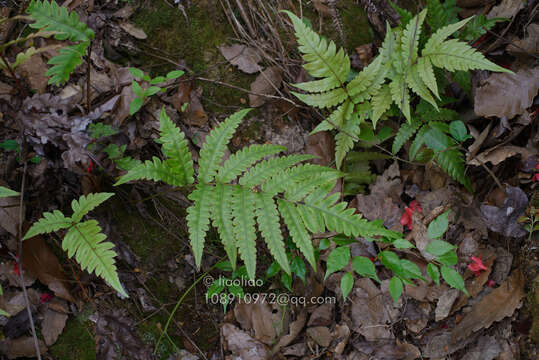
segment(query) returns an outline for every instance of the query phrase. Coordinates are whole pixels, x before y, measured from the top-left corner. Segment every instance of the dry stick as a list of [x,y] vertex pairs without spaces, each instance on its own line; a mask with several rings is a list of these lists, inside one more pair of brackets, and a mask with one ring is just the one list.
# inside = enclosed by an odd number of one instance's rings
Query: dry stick
[[16,75],[10,63],[7,59],[3,53],[0,56],[6,67],[11,76],[13,77],[19,90],[25,99],[28,95],[24,87],[17,76]]
[[18,246],[18,257],[14,260],[16,260],[19,271],[19,278],[23,292],[30,324],[37,359],[41,360],[41,357],[38,339],[36,333],[34,322],[31,309],[29,300],[25,285],[24,280],[22,265],[22,257],[23,253],[22,238],[23,210],[23,201],[24,197],[27,163],[26,159],[24,159],[24,163],[22,181],[20,194],[19,209],[19,218],[18,235],[19,239]]
[[86,86],[87,86],[86,92],[87,102],[87,113],[90,114],[91,112],[91,94],[90,90],[91,86],[91,54],[92,44],[91,41],[88,49],[87,62],[87,82]]

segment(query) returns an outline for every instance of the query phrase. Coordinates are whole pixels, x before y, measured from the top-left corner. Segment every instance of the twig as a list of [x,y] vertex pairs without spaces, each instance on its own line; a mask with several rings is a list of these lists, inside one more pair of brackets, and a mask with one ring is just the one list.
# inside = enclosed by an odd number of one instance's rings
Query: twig
[[16,260],[19,271],[19,278],[23,292],[30,324],[37,359],[41,360],[41,357],[38,339],[36,333],[32,312],[24,280],[22,265],[23,246],[22,243],[22,227],[24,214],[23,213],[23,206],[25,186],[27,163],[26,159],[24,159],[24,163],[20,195],[19,208],[19,218],[18,235],[19,239],[18,244],[18,257],[14,260]]
[[87,104],[87,113],[90,114],[91,112],[91,94],[90,90],[91,86],[91,51],[92,47],[90,41],[90,46],[88,47],[87,64],[87,82],[86,86],[87,86],[86,90]]

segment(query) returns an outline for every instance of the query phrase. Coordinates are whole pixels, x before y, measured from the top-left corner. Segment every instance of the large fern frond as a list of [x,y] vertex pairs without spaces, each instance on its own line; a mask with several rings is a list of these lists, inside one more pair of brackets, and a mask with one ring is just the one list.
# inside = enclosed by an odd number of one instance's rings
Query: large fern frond
[[353,147],[357,137],[360,132],[359,121],[356,114],[353,115],[354,118],[347,122],[340,132],[335,135],[335,140],[336,144],[335,149],[335,156],[337,169],[340,169],[343,161],[346,155]]
[[120,185],[135,180],[146,180],[161,181],[174,186],[181,186],[185,185],[184,180],[185,177],[183,173],[179,172],[177,168],[172,167],[168,161],[164,161],[154,156],[152,160],[147,160],[143,163],[137,165],[120,178],[115,184],[115,186]]
[[311,238],[302,220],[301,216],[296,207],[296,205],[287,201],[282,199],[278,199],[278,206],[282,217],[289,231],[292,240],[302,253],[314,269],[316,269],[316,262],[314,254],[314,249]]
[[255,214],[256,205],[255,194],[249,188],[242,186],[235,186],[233,192],[232,209],[234,228],[234,234],[236,238],[236,244],[240,255],[246,267],[249,278],[254,279],[256,271],[256,243]]
[[32,28],[56,32],[55,37],[58,40],[68,40],[76,42],[81,41],[86,42],[94,38],[94,33],[92,29],[88,28],[86,24],[80,21],[75,11],[70,12],[67,7],[58,5],[54,0],[50,1],[46,0],[42,1],[38,0],[32,0],[28,6],[26,12],[36,21],[28,25]]
[[199,173],[198,180],[204,183],[210,183],[216,174],[228,143],[242,119],[251,109],[243,109],[230,116],[207,136],[200,152],[199,165]]
[[233,187],[228,185],[218,184],[215,186],[214,204],[211,208],[211,215],[213,222],[213,226],[217,229],[224,247],[233,269],[236,269],[237,255],[237,250],[236,241],[233,230],[232,205]]
[[463,185],[471,192],[473,192],[473,188],[471,182],[464,172],[466,171],[465,164],[462,154],[456,149],[447,149],[449,150],[442,151],[436,154],[436,162],[440,167],[443,170],[448,173],[451,177],[459,182]]
[[68,231],[63,240],[62,247],[68,254],[70,258],[74,256],[76,260],[82,267],[90,273],[95,272],[96,275],[102,277],[111,286],[120,293],[127,297],[128,295],[123,288],[118,277],[114,258],[117,254],[113,251],[114,245],[109,242],[105,242],[106,235],[102,233],[97,221],[93,220],[83,222],[73,225]]
[[40,234],[43,234],[69,228],[72,224],[71,218],[65,217],[61,211],[57,210],[52,211],[54,212],[47,212],[43,213],[43,217],[39,221],[34,223],[21,240],[25,240],[33,237]]
[[314,92],[324,92],[344,85],[350,71],[350,61],[345,51],[341,47],[337,52],[337,47],[333,41],[328,41],[320,36],[310,28],[300,19],[295,15],[288,11],[283,11],[289,16],[292,21],[299,46],[299,50],[303,54],[303,58],[306,62],[303,66],[311,76],[323,79],[311,82],[297,84],[293,85],[305,91]]
[[239,180],[240,185],[245,186],[252,187],[263,184],[266,181],[274,174],[284,170],[300,162],[312,159],[317,157],[309,154],[299,154],[297,155],[292,155],[268,159],[257,164],[242,176]]

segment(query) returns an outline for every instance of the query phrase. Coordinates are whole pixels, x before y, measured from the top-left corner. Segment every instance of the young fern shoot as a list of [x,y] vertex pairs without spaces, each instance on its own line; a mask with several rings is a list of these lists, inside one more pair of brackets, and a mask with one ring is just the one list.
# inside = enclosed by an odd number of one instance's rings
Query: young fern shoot
[[194,185],[195,189],[188,197],[194,202],[187,210],[187,220],[190,242],[198,268],[201,264],[206,235],[211,222],[218,232],[232,266],[236,269],[237,253],[246,266],[248,276],[254,280],[256,269],[256,252],[257,228],[275,260],[287,274],[291,274],[282,233],[280,219],[284,222],[293,241],[312,267],[316,268],[315,254],[310,234],[329,230],[353,236],[399,238],[401,234],[385,229],[381,221],[367,221],[343,202],[339,202],[340,194],[331,192],[342,173],[334,169],[303,162],[312,159],[311,155],[274,156],[287,148],[269,144],[248,146],[233,154],[221,165],[226,148],[238,126],[250,109],[241,110],[229,117],[209,133],[200,152],[198,174],[195,178],[192,158],[185,137],[162,108],[160,116],[160,141],[165,159],[154,158],[138,165],[120,178],[116,185],[139,179],[162,181],[174,186]]

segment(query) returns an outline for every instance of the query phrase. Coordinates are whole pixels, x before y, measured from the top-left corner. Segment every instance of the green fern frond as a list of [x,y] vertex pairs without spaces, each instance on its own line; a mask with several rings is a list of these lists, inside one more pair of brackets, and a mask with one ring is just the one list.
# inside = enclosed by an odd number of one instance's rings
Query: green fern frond
[[417,132],[416,136],[410,147],[409,153],[409,157],[410,161],[414,160],[417,154],[424,143],[424,137],[426,133],[431,128],[427,125],[423,125]]
[[240,255],[246,267],[249,278],[254,279],[256,271],[256,244],[255,213],[256,205],[255,194],[249,188],[242,186],[234,186],[232,205],[233,222],[234,226],[234,234],[236,238],[236,244]]
[[102,277],[107,283],[124,296],[128,296],[122,286],[118,277],[114,258],[117,254],[113,251],[114,245],[109,242],[105,242],[106,235],[102,233],[97,221],[93,220],[83,222],[73,225],[68,231],[63,240],[62,245],[63,250],[67,252],[70,258],[75,257],[76,261],[80,264],[81,268],[86,270],[90,273],[95,272],[96,275]]
[[6,187],[0,186],[0,198],[15,196],[19,195],[19,193]]
[[69,228],[72,224],[71,218],[65,217],[61,211],[57,210],[52,211],[54,212],[47,212],[43,213],[43,217],[39,221],[34,223],[22,239],[23,240],[29,239],[37,235],[42,234],[53,232],[61,229],[65,229]]
[[436,154],[436,162],[440,167],[443,170],[448,174],[454,179],[464,185],[469,192],[473,192],[473,188],[471,183],[469,179],[465,173],[466,169],[464,160],[461,152],[456,149],[451,149],[443,151]]
[[232,186],[217,184],[215,188],[215,193],[214,198],[215,202],[211,209],[211,217],[213,221],[213,226],[217,229],[224,247],[233,269],[236,269],[237,255],[237,248],[233,230],[232,205],[233,190]]
[[273,174],[271,178],[262,184],[261,188],[263,192],[270,194],[274,196],[279,193],[285,192],[290,183],[299,182],[303,181],[312,177],[322,175],[327,172],[333,173],[337,170],[328,167],[306,163],[279,171]]
[[383,85],[373,96],[372,100],[373,110],[372,120],[373,128],[375,128],[378,121],[381,117],[390,107],[393,101],[390,89],[388,85]]
[[392,154],[397,154],[405,143],[412,137],[421,125],[421,121],[415,119],[410,123],[406,123],[402,124],[397,133],[393,142],[392,149]]
[[301,154],[299,155],[292,155],[283,157],[279,157],[266,160],[259,163],[254,166],[239,179],[239,184],[243,186],[252,187],[263,184],[266,181],[274,174],[284,170],[298,163],[315,158],[316,156],[305,154]]
[[413,16],[413,14],[409,11],[396,5],[393,1],[389,0],[389,3],[392,8],[397,12],[401,19],[401,26],[405,26],[412,20]]
[[300,19],[295,15],[288,11],[283,11],[289,16],[292,21],[299,46],[299,51],[303,54],[303,58],[306,62],[303,66],[312,77],[324,79],[309,83],[296,84],[295,86],[301,89],[312,92],[321,92],[330,90],[344,85],[350,71],[350,61],[345,51],[341,47],[337,52],[337,47],[333,41],[328,41],[320,36],[310,28]]
[[401,45],[402,57],[406,62],[406,66],[410,66],[412,64],[417,60],[418,54],[419,40],[422,28],[423,23],[425,19],[427,12],[426,8],[417,15],[408,23],[403,31],[403,34],[401,38]]
[[32,28],[37,29],[42,29],[46,31],[52,31],[56,32],[55,38],[58,40],[67,40],[75,42],[81,41],[86,42],[94,38],[94,33],[92,29],[88,28],[86,24],[80,21],[75,11],[70,12],[68,8],[57,4],[55,0],[49,1],[32,0],[28,6],[26,12],[36,21],[28,26]]
[[343,88],[337,88],[326,92],[310,94],[303,94],[295,92],[292,92],[296,97],[306,104],[312,106],[320,108],[327,108],[335,106],[345,101],[348,96],[346,92]]
[[416,65],[417,71],[424,82],[428,88],[440,100],[440,96],[438,92],[438,87],[432,64],[429,58],[420,57]]
[[408,89],[402,75],[396,77],[389,85],[392,98],[395,103],[399,108],[402,112],[408,121],[411,122],[410,105],[410,97]]
[[430,103],[438,112],[438,106],[435,100],[430,92],[421,75],[419,67],[415,65],[410,68],[408,75],[407,80],[409,88],[423,99]]
[[71,217],[73,222],[78,223],[86,214],[94,209],[102,203],[114,195],[114,193],[91,193],[87,195],[83,195],[77,200],[73,200],[71,205],[74,212]]
[[282,146],[267,144],[262,145],[254,145],[246,147],[230,156],[220,168],[216,177],[216,181],[220,183],[227,183],[233,180],[244,172],[254,164],[265,157],[279,153],[287,150],[286,147]]
[[316,260],[314,254],[314,249],[311,238],[302,220],[301,216],[296,207],[296,205],[287,201],[282,199],[277,199],[278,207],[282,217],[288,229],[293,242],[300,250],[312,267],[316,270]]
[[314,134],[318,132],[331,130],[335,128],[335,126],[340,127],[347,122],[350,118],[354,110],[354,104],[350,100],[346,100],[346,101],[335,109],[326,120],[322,121],[310,134]]
[[290,267],[287,256],[282,234],[280,229],[279,214],[274,200],[272,195],[267,193],[256,193],[256,208],[255,213],[257,218],[258,226],[269,250],[273,257],[285,272],[290,275],[291,273]]
[[193,163],[190,151],[188,147],[188,143],[184,135],[174,124],[163,107],[160,114],[160,137],[159,139],[162,145],[162,150],[167,159],[167,166],[177,171],[178,175],[181,179],[177,179],[174,184],[176,186],[181,186],[194,183],[194,172]]
[[63,48],[59,50],[59,54],[49,60],[48,64],[53,65],[45,74],[50,77],[48,84],[62,84],[66,83],[72,73],[73,73],[74,69],[82,63],[82,57],[85,54],[86,50],[90,43],[88,42],[81,42],[81,43]]
[[298,202],[300,201],[310,193],[314,191],[319,187],[324,185],[329,186],[332,188],[334,187],[338,178],[342,177],[341,173],[337,171],[333,171],[331,172],[327,171],[307,178],[302,179],[301,181],[289,183],[286,189],[285,194],[285,198],[289,200],[289,201]]
[[[348,121],[338,134],[335,135],[335,140],[336,144],[335,149],[335,153],[336,165],[337,169],[340,169],[343,161],[349,151],[354,147],[355,139],[360,133],[360,128],[358,124],[359,121],[355,121],[353,120]],[[357,114],[353,116],[357,119]]]
[[200,152],[199,165],[199,173],[198,180],[204,183],[210,183],[216,174],[228,143],[242,119],[251,109],[243,109],[230,116],[207,136]]
[[433,32],[444,26],[457,22],[458,18],[458,13],[460,9],[456,5],[456,0],[446,0],[443,4],[438,0],[427,0],[427,11],[428,9],[427,23],[430,27],[432,32]]
[[174,168],[166,161],[164,161],[154,156],[152,160],[147,160],[143,163],[137,165],[120,178],[114,185],[116,186],[135,180],[146,180],[161,181],[174,186],[181,186],[185,185],[184,181],[185,175],[177,170],[179,170],[178,168]]
[[193,251],[197,268],[200,268],[204,246],[206,233],[209,230],[210,214],[211,207],[214,206],[214,196],[213,187],[204,183],[199,183],[194,191],[188,197],[193,203],[187,210],[187,216],[186,218],[189,231],[190,244]]

